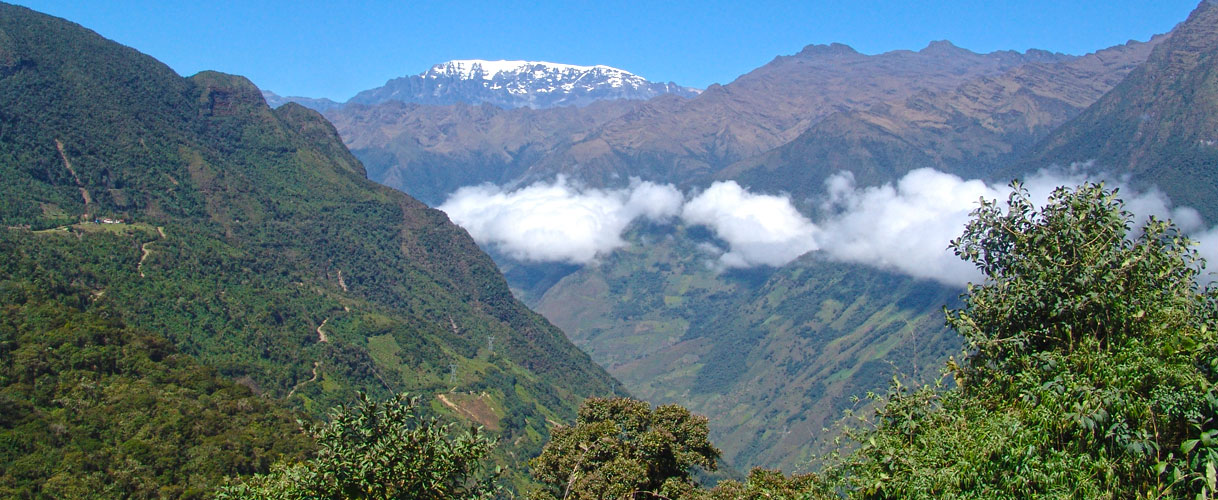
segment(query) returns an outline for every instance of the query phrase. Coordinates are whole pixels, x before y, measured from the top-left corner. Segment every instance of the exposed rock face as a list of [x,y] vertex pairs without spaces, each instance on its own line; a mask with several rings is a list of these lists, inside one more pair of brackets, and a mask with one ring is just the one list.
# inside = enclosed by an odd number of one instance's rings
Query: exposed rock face
[[1057,130],[1031,156],[1030,160],[1008,170],[1015,173],[1054,164],[1063,165],[1085,163],[1110,175],[1127,176],[1136,183],[1159,186],[1176,204],[1196,207],[1211,225],[1218,220],[1218,199],[1213,194],[1213,187],[1218,184],[1218,81],[1218,3],[1202,2],[1151,54],[1145,64],[1135,70],[1115,88],[1074,119]]

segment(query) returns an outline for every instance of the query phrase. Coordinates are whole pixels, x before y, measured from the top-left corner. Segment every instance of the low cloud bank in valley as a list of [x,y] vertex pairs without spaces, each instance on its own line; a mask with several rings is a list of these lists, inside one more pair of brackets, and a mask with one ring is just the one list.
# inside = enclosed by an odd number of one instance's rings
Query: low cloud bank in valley
[[760,265],[781,266],[810,251],[818,249],[816,238],[818,231],[815,225],[796,210],[787,197],[750,193],[733,181],[717,182],[685,204],[681,217],[686,223],[706,226],[714,231],[718,237],[730,245],[730,249],[719,257],[721,263],[728,267],[750,267]]
[[[857,187],[848,171],[832,176],[827,182],[827,198],[821,201],[823,217],[815,222],[801,214],[786,195],[752,193],[734,181],[717,182],[686,199],[674,186],[635,181],[627,188],[618,190],[578,189],[561,177],[552,183],[539,183],[510,193],[491,185],[461,188],[439,207],[483,244],[493,244],[512,257],[523,260],[587,263],[625,244],[620,235],[633,220],[642,217],[658,221],[679,217],[685,224],[707,226],[727,248],[719,252],[716,265],[727,268],[783,265],[810,251],[818,251],[835,260],[859,263],[958,286],[982,279],[974,267],[947,250],[949,241],[959,236],[982,198],[1005,202],[1011,188],[962,178],[931,169],[913,170],[894,183],[870,187]],[[1112,182],[1139,226],[1147,216],[1170,219],[1200,242],[1201,255],[1218,265],[1218,227],[1206,231],[1199,214],[1189,207],[1172,207],[1169,199],[1159,191],[1138,192]],[[1040,171],[1023,182],[1035,204],[1041,207],[1056,186],[1076,186],[1088,179],[1070,171]]]
[[595,257],[624,245],[620,235],[631,222],[640,216],[662,221],[678,214],[685,199],[674,186],[635,181],[629,188],[617,190],[581,189],[571,185],[563,176],[550,183],[539,183],[509,193],[490,184],[460,188],[438,208],[447,213],[453,221],[467,230],[479,244],[495,246],[513,258],[531,261],[562,261],[580,264],[591,262]]
[[[929,168],[913,170],[895,183],[874,187],[856,188],[849,173],[835,175],[826,182],[830,198],[825,205],[831,215],[819,225],[823,235],[820,245],[831,258],[898,271],[911,276],[932,279],[951,285],[962,286],[970,281],[979,281],[982,277],[972,264],[960,259],[946,247],[950,241],[960,236],[982,198],[999,201],[1003,207],[1011,191],[1010,187],[989,185],[979,180],[967,180]],[[1172,208],[1169,199],[1158,190],[1137,192],[1119,183],[1109,183],[1126,203],[1125,208],[1135,215],[1135,228],[1152,215],[1161,219],[1170,218],[1184,231],[1190,233],[1203,229],[1201,217],[1194,209],[1186,207]],[[1043,206],[1054,189],[1060,186],[1078,186],[1089,179],[1081,175],[1066,171],[1041,170],[1022,182],[1035,206]]]
[[824,250],[832,258],[843,261],[860,263],[902,272],[915,277],[932,279],[951,284],[961,285],[978,277],[975,268],[957,257],[947,249],[948,242],[962,233],[971,211],[977,207],[981,198],[997,198],[1002,194],[979,180],[965,181],[957,177],[930,169],[921,169],[910,172],[896,183],[858,189],[849,173],[835,175],[827,181],[829,199],[825,204],[826,211],[831,214],[822,224]]

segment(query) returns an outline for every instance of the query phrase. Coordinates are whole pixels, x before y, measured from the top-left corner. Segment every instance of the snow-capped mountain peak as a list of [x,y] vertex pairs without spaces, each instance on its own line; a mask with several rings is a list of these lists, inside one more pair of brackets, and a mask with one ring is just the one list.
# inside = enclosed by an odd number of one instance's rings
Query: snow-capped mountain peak
[[595,72],[603,74],[619,75],[625,79],[636,79],[646,81],[627,71],[603,65],[585,66],[537,61],[511,60],[486,60],[470,59],[468,60],[454,60],[435,65],[429,70],[420,75],[427,78],[454,77],[465,79],[474,79],[480,77],[486,80],[492,80],[502,73],[515,74],[523,74],[530,73],[535,77],[547,74],[582,74]]
[[603,65],[586,66],[539,61],[466,59],[450,61],[435,65],[419,75],[390,80],[385,86],[360,93],[351,99],[351,103],[372,104],[392,100],[442,105],[462,102],[472,104],[488,103],[506,108],[523,107],[544,108],[562,106],[583,106],[598,100],[625,99],[647,99],[663,94],[672,93],[686,97],[697,95],[700,91],[670,83],[654,83],[627,71]]

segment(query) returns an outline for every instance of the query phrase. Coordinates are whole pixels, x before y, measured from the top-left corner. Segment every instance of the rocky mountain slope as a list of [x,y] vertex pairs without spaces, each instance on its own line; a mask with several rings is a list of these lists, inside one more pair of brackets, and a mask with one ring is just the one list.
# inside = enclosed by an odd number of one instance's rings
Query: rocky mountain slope
[[931,167],[967,178],[990,178],[993,171],[1025,155],[1036,143],[1112,89],[1148,57],[1152,49],[1164,39],[1161,35],[1148,42],[1131,42],[1073,59],[1054,63],[1038,62],[1022,65],[1001,74],[976,78],[951,89],[936,92],[924,91],[907,98],[833,114],[788,143],[756,157],[743,160],[717,173],[717,178],[737,180],[756,189],[768,191],[786,190],[799,197],[822,194],[826,177],[841,171],[850,171],[859,185],[875,185],[895,179],[916,168]]
[[979,76],[993,75],[1031,61],[1058,61],[1071,57],[1039,51],[977,54],[945,42],[935,42],[920,51],[896,51],[875,55],[863,55],[844,45],[810,46],[795,55],[780,57],[724,86],[712,86],[697,98],[683,101],[668,99],[653,100],[645,107],[613,121],[563,150],[555,152],[531,170],[535,178],[561,172],[597,184],[633,175],[652,180],[680,179],[684,182],[708,176],[736,161],[762,153],[789,141],[831,113],[904,98],[922,91],[946,90]]
[[441,204],[446,196],[456,187],[490,182],[500,184],[513,182],[525,174],[530,166],[551,152],[576,140],[583,134],[642,106],[642,101],[599,101],[582,108],[557,108],[538,110],[527,108],[504,109],[486,104],[481,105],[457,104],[446,106],[431,106],[393,101],[374,106],[350,105],[327,113],[327,117],[345,134],[344,141],[368,169],[370,178],[403,191],[433,206]]
[[1213,187],[1218,184],[1218,80],[1218,3],[1206,0],[1163,43],[1156,47],[1145,64],[1135,70],[1113,90],[1077,117],[1053,132],[1028,158],[1005,171],[1010,174],[1050,165],[1090,164],[1089,168],[1117,176],[1129,176],[1135,183],[1161,187],[1176,203],[1198,208],[1210,224],[1218,222],[1218,200]]
[[[60,450],[84,449],[99,462],[68,453],[36,456],[32,448],[6,447],[0,466],[0,488],[57,483],[60,492],[86,491],[104,457],[126,457],[116,465],[143,474],[161,469],[196,445],[200,463],[240,436],[226,427],[250,422],[252,432],[275,435],[250,447],[290,443],[297,429],[284,407],[316,417],[362,390],[377,396],[405,390],[426,397],[435,411],[485,427],[502,438],[498,461],[518,464],[541,448],[551,421],[569,420],[585,396],[609,393],[615,382],[546,320],[515,300],[493,262],[446,216],[397,191],[372,182],[321,115],[293,103],[271,110],[256,87],[242,77],[206,71],[184,79],[162,63],[74,24],[18,7],[0,4],[0,246],[0,297],[4,313],[0,328],[0,413],[0,430],[9,444],[20,438],[24,424],[50,426]],[[161,488],[190,488],[199,496],[226,475],[266,470],[273,448],[245,449],[256,461],[220,461],[196,475],[151,473],[117,496],[147,496]],[[142,408],[146,416],[172,418],[167,427],[138,427],[139,421],[110,417],[82,422],[72,416],[106,414],[108,406]],[[229,412],[232,418],[207,418],[155,402],[183,397],[209,398],[182,408]],[[98,386],[93,373],[134,385]],[[118,345],[126,345],[122,362],[107,361]],[[122,442],[94,439],[98,436],[138,436]],[[180,444],[167,453],[161,442]]]
[[[1065,61],[1072,57],[1038,51],[979,54],[937,41],[921,51],[899,51],[865,56],[844,45],[809,46],[796,55],[780,57],[726,85],[715,85],[690,100],[665,95],[642,103],[607,102],[592,110],[564,110],[559,113],[580,114],[581,127],[571,127],[572,119],[537,118],[542,112],[498,112],[508,120],[539,123],[524,136],[501,133],[471,135],[463,131],[485,127],[478,123],[466,123],[468,112],[459,107],[439,109],[382,105],[331,110],[327,114],[360,159],[375,173],[371,178],[431,200],[434,192],[449,193],[476,171],[479,180],[508,179],[524,183],[561,173],[593,185],[616,185],[631,177],[686,184],[708,179],[718,170],[744,158],[755,156],[792,140],[820,120],[836,112],[907,98],[921,91],[945,91],[979,76],[996,75],[1025,63]],[[396,183],[394,179],[440,181],[423,188],[412,182]],[[427,125],[438,120],[452,126],[438,129]],[[481,121],[489,111],[468,118]],[[545,122],[561,123],[546,129]]]

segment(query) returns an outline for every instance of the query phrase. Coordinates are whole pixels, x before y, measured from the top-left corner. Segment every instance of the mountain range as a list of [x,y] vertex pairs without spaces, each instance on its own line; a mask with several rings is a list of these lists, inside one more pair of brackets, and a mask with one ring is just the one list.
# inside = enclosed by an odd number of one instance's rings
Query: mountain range
[[[666,95],[645,102],[609,101],[584,111],[489,109],[478,114],[500,114],[504,117],[461,120],[469,104],[421,108],[385,103],[374,106],[349,106],[327,110],[327,116],[377,180],[433,203],[464,183],[491,182],[531,182],[561,173],[592,185],[624,184],[630,176],[685,185],[709,180],[722,168],[789,142],[832,113],[907,98],[921,91],[947,91],[974,77],[997,74],[1029,62],[1059,62],[1074,57],[1038,51],[977,54],[945,42],[936,42],[919,51],[895,51],[869,57],[841,44],[810,46],[791,56],[782,56],[728,84],[714,85],[689,100]],[[528,123],[525,137],[492,125],[499,122]],[[580,115],[580,124],[572,124],[570,115]],[[434,123],[450,123],[454,126],[435,128]],[[427,114],[428,118],[415,119],[416,113]]]
[[875,186],[899,177],[914,169],[930,167],[967,178],[981,178],[1006,182],[995,172],[1029,153],[1045,136],[1083,111],[1110,90],[1147,59],[1152,49],[1166,37],[1160,35],[1147,42],[1130,42],[1068,60],[1031,62],[997,74],[971,79],[949,90],[919,92],[906,98],[832,114],[791,141],[765,153],[735,163],[714,174],[717,179],[735,179],[745,185],[765,191],[785,190],[799,197],[823,194],[825,180],[835,172],[848,171],[859,185]]
[[1194,207],[1212,224],[1218,221],[1218,199],[1213,189],[1218,183],[1218,87],[1218,6],[1213,1],[1204,1],[1172,32],[1170,37],[1156,48],[1147,62],[1133,71],[1111,91],[1073,120],[1057,129],[1022,160],[1003,172],[1033,169],[1054,164],[1065,165],[1085,163],[1092,169],[1117,176],[1126,176],[1143,185],[1158,185],[1182,205]]
[[[466,104],[435,106],[388,103],[330,109],[326,114],[374,179],[438,204],[458,187],[489,182],[512,189],[563,175],[588,188],[616,188],[635,178],[697,190],[717,181],[733,181],[758,192],[785,193],[809,216],[822,212],[827,178],[848,172],[857,187],[880,186],[921,167],[1000,184],[1052,165],[1064,167],[1096,158],[1097,139],[1129,128],[1133,115],[1096,118],[1105,107],[1140,116],[1151,103],[1106,104],[1141,80],[1138,98],[1168,106],[1159,116],[1197,115],[1178,135],[1205,152],[1205,117],[1215,116],[1203,99],[1208,43],[1216,42],[1209,4],[1205,3],[1173,33],[1074,56],[1037,51],[978,54],[938,41],[921,50],[865,55],[841,44],[810,46],[688,100],[662,96],[648,101],[604,101],[583,109],[512,109]],[[589,265],[530,263],[493,253],[516,292],[553,321],[636,394],[656,402],[675,402],[718,418],[710,424],[730,463],[798,468],[833,438],[825,432],[853,395],[882,387],[893,373],[933,375],[935,365],[960,342],[940,326],[939,306],[952,300],[959,289],[863,266],[850,266],[846,281],[842,265],[813,255],[778,268],[723,272],[708,269],[699,243],[722,245],[713,236],[679,225],[668,232],[628,231],[627,246]],[[1156,187],[1212,218],[1213,183],[1184,181],[1209,178],[1214,164],[1197,155],[1188,174],[1131,177],[1136,187]],[[1158,169],[1173,170],[1183,149],[1163,137],[1147,142],[1148,130],[1111,136],[1104,154],[1125,154],[1128,145],[1171,152],[1172,161],[1158,161]],[[1083,154],[1064,154],[1065,132],[1074,129],[1072,151],[1089,144]],[[1107,172],[1120,177],[1130,168],[1108,168]]]
[[444,105],[459,103],[478,104],[486,103],[507,109],[522,107],[540,109],[564,106],[585,106],[595,101],[624,99],[643,100],[666,94],[687,97],[698,95],[699,90],[668,83],[653,83],[626,71],[608,66],[582,66],[536,61],[455,60],[436,65],[420,75],[392,79],[381,87],[360,92],[349,100],[350,104],[374,105],[390,101],[412,102],[421,104]]
[[603,65],[585,66],[538,61],[480,60],[453,60],[435,65],[421,74],[391,79],[384,86],[363,91],[341,104],[326,98],[282,97],[270,91],[263,91],[272,107],[291,101],[322,112],[348,105],[375,105],[390,102],[447,105],[462,103],[474,105],[487,104],[505,109],[522,108],[542,109],[558,107],[583,107],[598,101],[615,100],[645,100],[669,94],[681,97],[697,96],[701,90],[668,83],[651,82],[627,71]]
[[778,264],[724,265],[731,237],[677,214],[628,224],[613,249],[583,263],[528,261],[497,248],[479,249],[471,234],[434,208],[458,188],[490,182],[503,192],[543,182],[610,194],[650,181],[688,198],[728,183],[788,204],[796,218],[834,215],[827,181],[849,179],[853,187],[883,192],[908,173],[928,170],[999,183],[1049,167],[1104,172],[1138,190],[1154,188],[1218,221],[1214,176],[1218,118],[1218,3],[1207,0],[1169,34],[1075,56],[1040,51],[975,53],[941,41],[916,50],[867,55],[840,44],[810,46],[706,91],[648,82],[616,68],[519,61],[452,61],[360,94],[348,102],[277,96],[238,76],[208,71],[184,78],[154,59],[67,21],[0,3],[0,342],[0,496],[205,496],[228,477],[264,472],[278,458],[307,456],[315,447],[300,428],[363,391],[379,398],[398,391],[418,394],[435,415],[487,430],[499,440],[494,462],[510,466],[507,479],[518,492],[528,487],[523,465],[588,396],[627,393],[705,414],[728,466],[803,469],[832,446],[841,412],[896,378],[911,384],[933,380],[961,340],[943,326],[942,310],[963,292],[958,283],[913,276],[866,260],[845,261],[820,249]]

